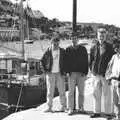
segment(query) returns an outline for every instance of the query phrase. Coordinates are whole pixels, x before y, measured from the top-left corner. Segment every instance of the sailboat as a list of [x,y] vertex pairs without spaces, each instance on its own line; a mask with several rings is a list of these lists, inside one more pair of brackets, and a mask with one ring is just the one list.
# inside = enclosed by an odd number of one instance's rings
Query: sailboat
[[5,116],[10,113],[19,111],[19,110],[35,107],[46,101],[46,83],[44,79],[44,76],[41,75],[40,68],[40,63],[41,63],[39,59],[31,58],[29,58],[25,59],[24,42],[23,22],[23,0],[21,0],[20,4],[21,6],[21,19],[20,36],[22,43],[22,54],[15,51],[11,49],[6,49],[8,48],[2,47],[0,49],[0,62],[2,62],[3,63],[5,67],[2,69],[0,69],[0,112],[3,111]]

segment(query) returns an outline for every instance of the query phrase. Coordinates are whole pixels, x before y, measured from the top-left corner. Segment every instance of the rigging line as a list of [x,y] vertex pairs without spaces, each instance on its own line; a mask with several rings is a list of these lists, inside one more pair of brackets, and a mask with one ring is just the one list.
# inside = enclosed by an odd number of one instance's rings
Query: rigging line
[[7,101],[8,100],[4,100],[4,98],[0,98],[0,101],[6,103]]
[[[29,40],[30,39],[29,30],[29,17],[26,13],[26,21],[27,33],[27,39]],[[28,0],[27,1],[27,5],[26,10],[27,8],[28,10],[29,6]],[[27,13],[27,10],[26,11]]]
[[[35,18],[35,15],[32,10],[32,11],[33,18],[31,18],[34,24],[35,23],[35,19],[34,18]],[[45,51],[42,44],[40,44],[41,49],[44,54],[44,52]],[[27,0],[27,10],[29,8],[30,5],[29,5],[29,0]],[[27,15],[27,20],[29,18],[29,15]],[[29,38],[29,35],[28,35],[28,38]],[[28,31],[28,33],[30,32]],[[29,22],[29,19],[28,22]],[[29,10],[28,10],[29,11]],[[27,23],[28,24],[28,23]],[[28,26],[28,25],[27,26]],[[40,38],[39,38],[40,39]]]
[[[15,112],[17,112],[21,98],[22,93],[24,84],[22,82],[21,87],[18,99]],[[24,77],[23,78],[24,80]]]
[[[34,24],[35,22],[35,18],[34,20],[35,17],[35,13],[34,15],[33,10],[32,12],[33,18],[31,18],[33,22]],[[42,44],[40,44],[41,49],[44,54],[44,52],[45,50]],[[29,4],[29,0],[27,0],[27,9],[28,9],[30,5]],[[29,15],[27,15],[27,18],[29,18]],[[29,22],[29,21],[28,20],[28,22]],[[27,24],[27,26],[28,26],[28,25]],[[39,37],[39,39],[40,39],[40,38]]]

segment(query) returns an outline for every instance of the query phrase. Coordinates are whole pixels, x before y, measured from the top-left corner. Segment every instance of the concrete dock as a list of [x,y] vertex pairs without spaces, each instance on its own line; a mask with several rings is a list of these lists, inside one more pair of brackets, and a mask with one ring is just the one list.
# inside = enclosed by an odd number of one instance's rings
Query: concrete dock
[[[93,120],[91,119],[96,120],[106,120],[106,117],[94,118],[90,118],[90,114],[92,113],[94,106],[93,102],[94,103],[93,99],[94,100],[92,95],[93,89],[93,80],[91,78],[86,80],[85,89],[85,95],[84,108],[86,112],[87,110],[87,113],[85,114],[75,113],[74,115],[70,116],[66,113],[64,112],[60,112],[58,111],[60,107],[59,98],[60,97],[55,97],[53,101],[53,111],[55,112],[51,113],[44,113],[44,109],[45,110],[47,106],[46,103],[45,103],[41,105],[36,108],[34,108],[26,110],[19,112],[14,113],[10,115],[3,119],[4,120],[64,120],[62,119],[67,120]],[[68,96],[68,92],[66,92],[66,97]],[[78,93],[77,94],[77,89],[76,92],[76,97]],[[78,106],[76,103],[76,107]],[[77,101],[77,96],[76,99]]]

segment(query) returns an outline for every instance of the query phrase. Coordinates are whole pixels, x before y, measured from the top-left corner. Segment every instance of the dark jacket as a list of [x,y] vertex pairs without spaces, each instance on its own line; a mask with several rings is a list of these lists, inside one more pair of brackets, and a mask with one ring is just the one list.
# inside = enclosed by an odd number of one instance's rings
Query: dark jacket
[[[52,51],[51,48],[48,48],[44,55],[43,56],[41,61],[43,66],[44,72],[51,72],[53,63]],[[63,74],[65,70],[64,69],[64,64],[65,50],[62,48],[60,48],[60,54],[59,63],[60,73]]]
[[65,62],[66,60],[65,64],[66,62],[66,72],[70,73],[71,72],[79,72],[84,74],[87,75],[88,71],[88,55],[87,51],[85,47],[80,45],[75,46],[77,47],[70,46],[67,48],[66,49],[66,57]]
[[102,45],[104,46],[105,52],[104,53],[100,55],[100,45],[98,41],[91,49],[90,52],[90,69],[94,75],[98,74],[99,75],[105,76],[106,69],[109,61],[110,61],[111,58],[114,53],[112,46],[113,45],[108,44],[110,43],[104,42]]

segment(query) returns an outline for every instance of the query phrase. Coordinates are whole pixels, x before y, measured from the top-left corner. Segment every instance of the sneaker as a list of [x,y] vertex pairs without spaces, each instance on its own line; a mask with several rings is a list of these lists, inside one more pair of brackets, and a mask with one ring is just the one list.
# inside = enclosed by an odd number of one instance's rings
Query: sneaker
[[51,108],[47,108],[44,112],[52,112],[52,109]]
[[100,113],[95,113],[91,115],[90,114],[90,118],[96,118],[101,116]]
[[73,115],[74,113],[74,111],[72,110],[68,110],[68,115]]

